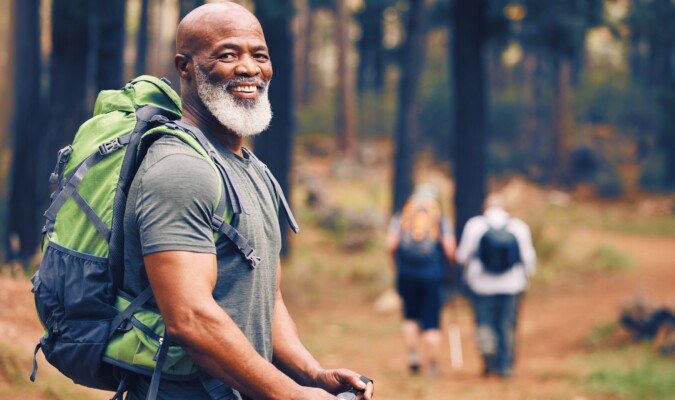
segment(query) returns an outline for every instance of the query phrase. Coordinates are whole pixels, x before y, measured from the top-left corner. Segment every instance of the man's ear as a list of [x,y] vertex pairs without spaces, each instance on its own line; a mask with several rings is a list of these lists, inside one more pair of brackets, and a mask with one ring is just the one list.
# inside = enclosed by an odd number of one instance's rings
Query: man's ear
[[191,58],[185,55],[181,54],[176,54],[174,61],[175,67],[179,74],[181,78],[189,81],[192,76],[193,70]]

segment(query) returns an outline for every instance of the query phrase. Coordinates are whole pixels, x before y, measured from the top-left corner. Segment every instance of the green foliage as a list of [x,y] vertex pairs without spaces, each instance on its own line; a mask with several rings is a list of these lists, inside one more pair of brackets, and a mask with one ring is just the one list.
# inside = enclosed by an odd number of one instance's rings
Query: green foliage
[[617,198],[624,192],[624,188],[620,178],[613,165],[607,165],[597,173],[594,180],[592,181],[593,185],[596,189],[597,194],[601,197],[606,198]]
[[297,120],[297,135],[302,136],[317,134],[333,136],[336,136],[335,113],[335,98],[331,98],[320,101],[313,101],[309,104],[301,108],[298,108],[296,112]]
[[14,350],[4,344],[5,343],[0,342],[0,382],[3,377],[11,382],[18,384],[21,383],[26,383],[25,375],[25,371],[29,369],[29,363],[19,357]]
[[543,153],[547,152],[542,150],[535,153],[528,151],[527,147],[518,145],[523,141],[519,138],[522,124],[521,120],[525,117],[526,107],[519,92],[509,88],[498,93],[493,93],[491,100],[488,145],[488,171],[491,176],[505,176],[517,172],[524,172],[527,164],[537,163],[537,158]]
[[665,192],[669,191],[666,181],[666,155],[662,152],[658,152],[644,159],[640,164],[640,172],[639,183],[642,188],[652,193]]
[[629,76],[626,72],[603,69],[592,69],[585,72],[582,77],[581,83],[576,89],[574,94],[573,105],[578,119],[594,124],[608,124],[618,126],[629,134],[635,131],[643,132],[653,130],[654,126],[653,121],[656,116],[654,98],[648,91],[631,81]]
[[618,330],[618,325],[614,322],[607,323],[603,323],[595,325],[584,339],[584,344],[592,348],[596,348],[603,345],[607,344],[610,339],[615,336]]
[[583,51],[586,31],[590,28],[600,24],[603,16],[603,0],[572,0],[552,2],[545,0],[524,0],[519,2],[527,9],[526,14],[522,21],[515,23],[514,30],[526,46],[537,48],[547,53],[568,59],[579,59]]
[[359,110],[368,110],[359,114],[359,129],[360,137],[366,138],[390,136],[394,129],[396,104],[396,97],[387,95],[381,96],[374,91],[368,91],[359,98]]
[[626,254],[620,251],[613,246],[606,244],[602,244],[596,248],[592,254],[592,259],[596,269],[600,271],[609,273],[624,270],[632,267],[635,263],[634,259]]
[[430,146],[435,152],[438,159],[445,160],[452,159],[453,146],[451,146],[454,119],[451,102],[451,89],[448,75],[447,38],[447,29],[438,29],[429,33],[427,41],[427,50],[425,68],[420,82],[418,123],[420,130],[420,138],[424,145]]
[[649,400],[664,400],[675,399],[675,364],[670,360],[658,358],[647,344],[643,346],[634,346],[617,351],[603,352],[590,358],[593,371],[584,381],[584,385],[595,393],[600,394],[617,396],[622,399]]

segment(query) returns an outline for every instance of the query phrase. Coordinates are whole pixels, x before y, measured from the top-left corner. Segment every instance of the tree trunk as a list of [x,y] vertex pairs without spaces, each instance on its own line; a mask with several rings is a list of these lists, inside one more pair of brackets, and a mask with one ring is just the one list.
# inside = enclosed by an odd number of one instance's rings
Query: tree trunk
[[309,73],[310,36],[312,27],[311,9],[308,0],[300,6],[294,22],[295,27],[294,32],[294,42],[295,46],[294,51],[295,58],[294,87],[296,103],[301,106],[308,104],[310,91],[309,86],[310,82]]
[[140,18],[137,36],[136,58],[135,75],[137,76],[142,75],[147,73],[147,60],[148,38],[148,26],[149,0],[142,0],[141,5]]
[[384,11],[387,3],[383,0],[374,0],[366,3],[365,8],[360,15],[359,21],[362,29],[362,34],[359,44],[358,87],[359,93],[364,93],[367,89],[372,88],[379,92],[383,89],[384,83],[384,67],[385,69],[383,40],[384,34]]
[[96,92],[108,89],[117,89],[122,87],[124,82],[124,57],[126,0],[107,0],[95,2],[96,12],[97,37],[96,50]]
[[486,191],[486,106],[485,69],[482,51],[484,46],[487,0],[456,0],[454,12],[454,33],[452,42],[454,95],[455,103],[456,142],[455,157],[455,204],[457,237],[459,238],[466,222],[470,218],[480,214]]
[[395,138],[393,208],[393,213],[401,210],[407,198],[411,194],[413,187],[414,164],[416,152],[416,142],[418,131],[417,119],[418,115],[419,91],[419,84],[424,63],[426,43],[425,14],[425,7],[424,0],[411,0],[406,29],[406,37],[403,49],[404,55],[399,83],[397,115]]
[[[274,67],[274,82],[270,87],[269,95],[272,108],[274,112],[274,118],[270,128],[260,136],[255,138],[255,152],[268,166],[279,182],[284,192],[290,200],[291,187],[290,183],[294,130],[293,75],[293,57],[287,56],[293,53],[293,38],[290,23],[292,16],[292,0],[276,0],[273,5],[264,0],[255,0],[256,14],[261,23]],[[282,255],[286,255],[288,251],[288,225],[282,208],[280,207],[280,223],[282,235]]]
[[15,0],[14,5],[14,105],[12,145],[12,166],[10,170],[8,219],[7,232],[8,237],[18,238],[19,247],[13,246],[8,247],[8,258],[19,260],[24,265],[37,249],[40,238],[39,197],[43,192],[37,189],[42,185],[46,185],[46,175],[38,174],[36,159],[35,147],[40,141],[44,126],[40,112],[40,45],[39,0]]
[[349,158],[355,155],[357,143],[357,136],[356,125],[354,76],[350,62],[351,54],[349,34],[350,14],[346,0],[336,0],[337,5],[338,49],[339,47],[338,62],[338,99],[337,126],[339,138],[339,145],[343,155]]
[[52,0],[52,45],[48,109],[49,121],[47,135],[38,143],[39,153],[37,160],[38,170],[39,199],[42,201],[40,209],[44,210],[48,205],[49,195],[48,178],[54,166],[57,151],[72,141],[78,128],[89,116],[88,97],[88,90],[92,77],[90,65],[92,60],[91,51],[92,32],[90,23],[92,15],[92,3],[75,0]]
[[555,57],[553,61],[553,81],[552,127],[553,132],[551,153],[553,160],[552,172],[553,184],[558,187],[567,189],[570,185],[569,160],[571,141],[571,136],[573,132],[573,116],[571,106],[570,90],[571,84],[571,68],[568,62],[559,57]]
[[530,165],[524,165],[525,171],[528,176],[539,181],[543,180],[545,169],[544,161],[549,153],[541,150],[546,148],[547,141],[545,133],[549,130],[544,129],[545,105],[544,89],[545,85],[544,69],[539,54],[534,50],[525,52],[523,60],[521,83],[526,110],[521,129],[519,146],[528,156],[526,161]]

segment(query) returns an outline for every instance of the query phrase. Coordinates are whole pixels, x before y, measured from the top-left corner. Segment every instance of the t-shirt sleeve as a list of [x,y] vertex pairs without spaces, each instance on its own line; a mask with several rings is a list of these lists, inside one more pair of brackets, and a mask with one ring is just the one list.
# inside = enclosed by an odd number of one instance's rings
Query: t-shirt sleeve
[[213,211],[218,198],[218,179],[216,173],[208,163],[197,155],[178,153],[161,158],[148,167],[141,179],[136,207],[136,218],[139,229],[143,255],[164,251],[188,251],[202,253],[216,253],[211,222]]

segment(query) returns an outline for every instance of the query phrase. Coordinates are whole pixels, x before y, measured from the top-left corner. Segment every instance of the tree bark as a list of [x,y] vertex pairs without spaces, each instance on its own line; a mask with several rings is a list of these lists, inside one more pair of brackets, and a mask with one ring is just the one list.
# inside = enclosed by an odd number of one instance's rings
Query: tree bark
[[299,9],[294,22],[295,27],[294,32],[294,52],[295,58],[294,87],[296,103],[301,106],[308,104],[310,91],[309,86],[310,82],[309,73],[310,36],[312,28],[311,7],[309,1],[305,1]]
[[357,144],[357,135],[356,124],[354,76],[352,69],[349,62],[350,58],[350,49],[349,28],[351,17],[346,0],[336,0],[338,21],[337,20],[338,32],[338,46],[339,50],[338,59],[338,99],[337,126],[339,138],[339,145],[343,155],[348,158],[354,157]]
[[147,70],[147,61],[148,39],[149,34],[148,29],[149,0],[141,0],[141,7],[140,18],[137,36],[136,58],[135,73],[136,76],[146,74]]
[[52,51],[51,55],[48,114],[49,118],[47,133],[38,143],[39,153],[36,162],[38,166],[38,181],[39,188],[38,197],[42,202],[39,209],[44,210],[48,206],[49,196],[48,178],[54,166],[58,150],[71,143],[78,128],[89,116],[88,90],[93,77],[91,66],[92,29],[91,20],[93,3],[74,0],[52,0]]
[[71,142],[79,126],[86,118],[88,113],[87,94],[88,58],[90,53],[91,41],[89,20],[91,15],[91,3],[83,3],[77,0],[53,0],[52,7],[52,46],[50,77],[50,98],[51,143],[47,157],[50,161],[55,160],[56,151]]
[[553,184],[558,187],[567,189],[570,185],[569,162],[570,155],[571,137],[573,130],[573,118],[571,106],[570,90],[571,84],[571,68],[569,62],[558,57],[553,59],[553,80],[554,78],[553,91],[552,118],[553,132],[551,153],[553,160],[552,172]]
[[385,69],[383,40],[384,34],[384,18],[383,14],[386,7],[386,0],[375,0],[366,3],[365,8],[360,15],[359,21],[362,29],[362,34],[359,44],[358,87],[359,93],[364,93],[366,89],[372,88],[379,92],[383,90]]
[[425,7],[424,0],[411,0],[406,29],[406,37],[403,49],[404,58],[401,67],[401,73],[399,84],[397,115],[395,138],[393,208],[393,213],[401,210],[407,198],[411,194],[413,187],[414,164],[416,152],[416,140],[418,132],[418,126],[417,122],[419,98],[419,84],[424,63],[426,43],[425,14]]
[[8,259],[18,259],[24,265],[37,249],[40,237],[40,221],[39,196],[44,192],[38,189],[42,185],[46,186],[46,175],[38,173],[34,147],[40,140],[42,121],[40,102],[40,45],[39,0],[15,0],[14,5],[14,105],[12,145],[12,166],[10,170],[10,183],[7,234],[19,239],[19,248],[8,247]]
[[[272,4],[267,0],[255,0],[256,14],[261,23],[274,67],[274,81],[270,88],[269,96],[274,115],[270,129],[255,139],[254,143],[257,156],[266,163],[279,182],[284,192],[290,200],[291,185],[290,180],[295,123],[293,95],[294,91],[293,76],[293,57],[287,56],[293,53],[293,38],[290,23],[293,11],[292,0],[277,0]],[[289,249],[288,236],[288,225],[282,208],[280,205],[280,223],[282,235],[282,255],[286,255]]]
[[455,204],[457,237],[459,238],[466,222],[470,218],[480,214],[486,191],[486,105],[485,66],[482,52],[485,41],[485,24],[487,5],[487,0],[456,0],[453,18],[452,64],[454,68],[453,75],[455,107],[456,140],[455,157]]
[[126,0],[107,0],[95,2],[96,12],[97,37],[96,50],[96,92],[108,89],[117,89],[122,87],[124,82],[124,58],[125,32]]

